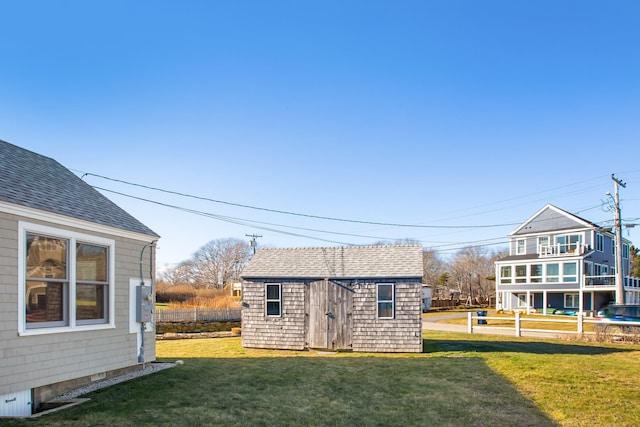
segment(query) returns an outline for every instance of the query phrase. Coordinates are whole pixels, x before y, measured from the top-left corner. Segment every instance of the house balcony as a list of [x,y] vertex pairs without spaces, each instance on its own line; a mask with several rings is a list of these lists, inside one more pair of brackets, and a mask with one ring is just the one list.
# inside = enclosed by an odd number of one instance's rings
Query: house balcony
[[573,256],[577,256],[582,255],[586,253],[590,250],[589,246],[575,243],[571,243],[569,244],[561,244],[541,245],[539,251],[540,257],[552,257]]
[[[584,276],[584,288],[593,289],[597,288],[599,290],[615,290],[616,286],[616,275],[602,275],[600,276]],[[624,286],[625,290],[640,290],[640,278],[629,276],[624,277]]]
[[615,290],[616,284],[616,275],[602,275],[600,276],[584,276],[584,287],[590,289],[595,289],[595,288],[603,290]]

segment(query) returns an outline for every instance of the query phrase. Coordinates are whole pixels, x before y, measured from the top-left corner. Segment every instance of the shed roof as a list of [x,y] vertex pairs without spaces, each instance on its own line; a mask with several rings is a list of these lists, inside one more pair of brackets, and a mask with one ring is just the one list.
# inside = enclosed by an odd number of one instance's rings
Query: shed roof
[[423,274],[423,267],[422,248],[418,245],[378,245],[372,246],[324,247],[294,248],[267,248],[259,250],[252,258],[241,274],[244,279],[292,279],[296,278],[319,279],[323,278],[336,279],[355,279],[359,278],[420,279]]
[[158,235],[55,160],[0,140],[0,201],[7,202],[120,229],[157,237]]

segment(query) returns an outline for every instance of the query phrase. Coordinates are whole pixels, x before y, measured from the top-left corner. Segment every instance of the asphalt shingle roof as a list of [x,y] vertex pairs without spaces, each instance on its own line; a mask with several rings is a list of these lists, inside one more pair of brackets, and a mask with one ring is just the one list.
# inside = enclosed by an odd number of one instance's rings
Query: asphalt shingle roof
[[0,140],[0,200],[11,203],[62,215],[120,229],[157,237],[158,235],[59,163],[52,159]]
[[421,278],[423,274],[423,267],[422,248],[418,245],[379,245],[375,246],[318,247],[306,248],[267,248],[258,250],[243,271],[242,275],[244,279],[270,278],[277,279],[301,278],[318,279],[326,278],[333,279],[378,278]]

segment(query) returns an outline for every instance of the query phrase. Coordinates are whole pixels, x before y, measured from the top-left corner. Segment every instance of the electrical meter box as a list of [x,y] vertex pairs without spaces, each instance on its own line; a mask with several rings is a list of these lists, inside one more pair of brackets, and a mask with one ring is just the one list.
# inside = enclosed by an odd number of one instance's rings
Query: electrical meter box
[[151,322],[153,314],[153,306],[154,308],[152,290],[151,286],[136,286],[136,298],[137,302],[136,313],[136,322]]

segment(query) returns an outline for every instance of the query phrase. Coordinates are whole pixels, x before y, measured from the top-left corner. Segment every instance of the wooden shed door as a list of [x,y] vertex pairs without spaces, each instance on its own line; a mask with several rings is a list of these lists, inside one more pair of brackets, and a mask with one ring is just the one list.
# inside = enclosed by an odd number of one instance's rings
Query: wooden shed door
[[308,338],[309,348],[340,350],[352,350],[352,323],[353,291],[324,279],[324,281],[310,283]]

